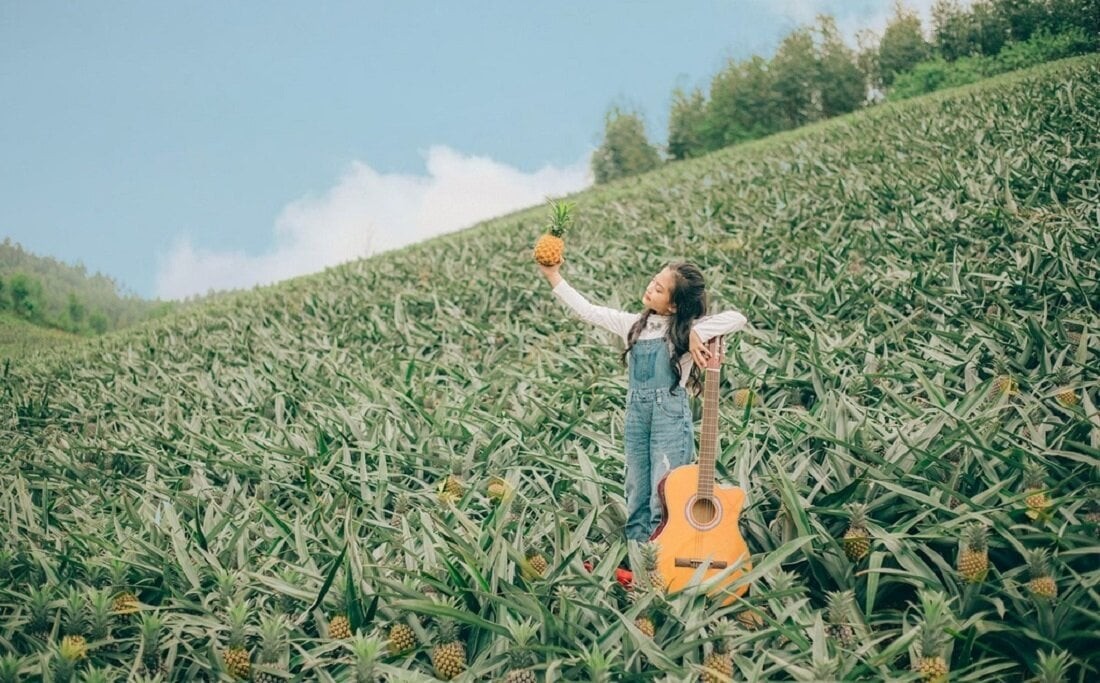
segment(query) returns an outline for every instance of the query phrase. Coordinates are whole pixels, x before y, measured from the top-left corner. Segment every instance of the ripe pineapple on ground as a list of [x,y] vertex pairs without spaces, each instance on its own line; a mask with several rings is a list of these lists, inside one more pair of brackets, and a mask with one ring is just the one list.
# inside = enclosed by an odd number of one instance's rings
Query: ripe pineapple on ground
[[1076,406],[1079,401],[1076,391],[1070,385],[1070,375],[1067,369],[1063,367],[1058,369],[1055,374],[1054,380],[1056,385],[1055,394],[1055,398],[1058,403],[1064,407],[1069,408]]
[[222,655],[228,673],[233,677],[245,679],[249,677],[251,666],[250,655],[246,645],[246,630],[249,613],[247,603],[239,602],[232,605],[228,611],[228,617],[229,633],[227,646]]
[[850,516],[849,526],[843,537],[844,551],[851,562],[859,562],[868,555],[871,543],[867,528],[866,505],[859,503],[851,503],[844,506]]
[[1026,514],[1030,519],[1035,520],[1047,517],[1050,506],[1050,502],[1046,493],[1046,487],[1044,481],[1046,472],[1040,463],[1031,462],[1025,467],[1024,484]]
[[987,530],[984,525],[975,523],[967,527],[961,538],[957,562],[957,568],[961,577],[968,583],[978,583],[984,580],[989,569],[988,553]]
[[948,680],[949,670],[949,663],[943,654],[948,638],[947,628],[951,626],[952,617],[943,594],[938,592],[922,591],[920,595],[922,606],[922,621],[919,628],[918,656],[913,665],[913,669],[928,683],[944,683]]
[[452,620],[440,618],[436,643],[430,653],[430,658],[434,669],[437,676],[444,680],[452,680],[467,669],[465,644],[459,639],[458,628]]
[[551,203],[552,214],[548,230],[537,241],[533,252],[534,258],[540,265],[551,266],[559,264],[563,261],[564,245],[564,236],[571,226],[573,218],[572,214],[573,204],[557,201]]
[[1027,551],[1027,557],[1030,579],[1028,586],[1033,596],[1041,600],[1048,600],[1056,598],[1058,593],[1057,583],[1051,575],[1049,567],[1048,554],[1045,549]]
[[417,644],[417,638],[413,629],[406,622],[395,622],[389,629],[387,646],[388,652],[392,655],[398,655],[409,651],[415,648]]

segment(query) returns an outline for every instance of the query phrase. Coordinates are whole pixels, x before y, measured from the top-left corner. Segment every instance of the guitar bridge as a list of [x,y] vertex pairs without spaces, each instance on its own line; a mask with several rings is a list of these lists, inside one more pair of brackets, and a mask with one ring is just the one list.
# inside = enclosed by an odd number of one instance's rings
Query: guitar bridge
[[[683,567],[696,568],[706,563],[706,560],[695,559],[691,558],[675,558],[674,563],[675,567]],[[729,566],[727,562],[719,560],[710,561],[710,567],[716,569],[723,569]]]

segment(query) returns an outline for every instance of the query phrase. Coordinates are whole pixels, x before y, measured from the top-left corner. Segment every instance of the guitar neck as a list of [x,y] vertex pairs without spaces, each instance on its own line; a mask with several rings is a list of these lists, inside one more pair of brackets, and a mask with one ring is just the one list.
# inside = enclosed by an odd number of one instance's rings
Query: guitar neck
[[702,498],[707,499],[712,498],[715,481],[715,467],[717,452],[718,404],[720,371],[717,367],[705,369],[705,380],[703,396],[702,422],[700,440],[698,495]]

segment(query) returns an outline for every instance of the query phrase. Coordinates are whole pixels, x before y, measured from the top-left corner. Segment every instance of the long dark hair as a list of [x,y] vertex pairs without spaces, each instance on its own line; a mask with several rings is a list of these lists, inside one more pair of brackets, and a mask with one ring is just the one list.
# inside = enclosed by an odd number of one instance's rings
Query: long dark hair
[[[665,266],[673,272],[674,280],[670,300],[676,309],[669,324],[665,338],[674,349],[669,360],[674,381],[670,388],[670,394],[678,387],[681,377],[679,358],[689,350],[692,323],[707,312],[707,297],[704,278],[701,271],[696,265],[686,262],[674,262]],[[630,329],[627,336],[627,345],[621,356],[624,366],[632,348],[641,332],[645,327],[652,310],[647,308],[640,318]],[[688,385],[697,395],[701,390],[701,372],[693,363],[690,371]]]

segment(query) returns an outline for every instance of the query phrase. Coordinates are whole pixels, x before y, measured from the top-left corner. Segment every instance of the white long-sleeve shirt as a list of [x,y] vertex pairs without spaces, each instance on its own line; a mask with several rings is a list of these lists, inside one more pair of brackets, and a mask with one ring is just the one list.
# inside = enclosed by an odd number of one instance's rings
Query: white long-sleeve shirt
[[[551,291],[583,320],[618,335],[625,344],[630,329],[642,314],[592,304],[563,279]],[[692,328],[704,343],[715,337],[741,330],[747,323],[746,316],[735,310],[729,310],[713,315],[700,317],[693,323]],[[639,334],[638,340],[664,338],[672,316],[651,314],[644,329]],[[679,360],[681,371],[681,386],[686,386],[693,360],[688,351]]]

